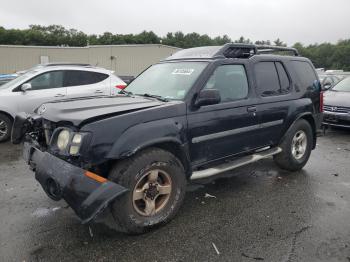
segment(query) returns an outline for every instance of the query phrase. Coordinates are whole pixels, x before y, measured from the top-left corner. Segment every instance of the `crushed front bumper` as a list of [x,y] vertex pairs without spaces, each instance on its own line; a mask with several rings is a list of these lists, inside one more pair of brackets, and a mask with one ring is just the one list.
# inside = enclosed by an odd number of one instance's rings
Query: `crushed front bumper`
[[100,182],[86,175],[87,171],[58,158],[46,152],[42,152],[25,141],[23,154],[24,158],[31,167],[35,173],[35,177],[40,183],[47,195],[54,200],[58,201],[63,198],[75,212],[82,221],[83,224],[91,221],[100,213],[115,199],[129,190],[109,180],[100,179]]

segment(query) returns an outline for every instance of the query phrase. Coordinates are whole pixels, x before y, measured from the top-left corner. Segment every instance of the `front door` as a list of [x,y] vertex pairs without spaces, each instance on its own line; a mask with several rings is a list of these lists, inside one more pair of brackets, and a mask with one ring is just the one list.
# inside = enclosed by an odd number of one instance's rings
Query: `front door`
[[198,109],[191,110],[188,114],[188,124],[191,160],[194,166],[250,150],[256,147],[255,130],[256,132],[258,121],[256,115],[253,94],[248,81],[245,65],[241,64],[225,64],[217,67],[203,88],[208,89],[213,88],[219,90],[221,98],[221,102],[219,104],[203,106]]
[[18,111],[21,112],[31,113],[42,104],[48,102],[62,99],[66,97],[66,89],[63,85],[63,71],[53,71],[49,72],[46,72],[37,76],[26,82],[31,84],[32,88],[24,92],[20,91],[14,92],[16,96],[16,102],[18,105]]

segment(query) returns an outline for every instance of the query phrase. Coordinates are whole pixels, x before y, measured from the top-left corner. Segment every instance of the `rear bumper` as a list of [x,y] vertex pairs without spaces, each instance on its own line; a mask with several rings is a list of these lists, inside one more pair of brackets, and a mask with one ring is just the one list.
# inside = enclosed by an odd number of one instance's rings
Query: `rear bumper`
[[113,182],[107,180],[103,182],[99,182],[85,175],[86,171],[54,156],[46,152],[43,152],[27,143],[25,143],[23,155],[25,159],[34,171],[36,180],[40,183],[47,195],[52,199],[57,201],[63,198],[75,212],[82,221],[82,223],[87,223],[94,219],[100,213],[117,197],[128,191],[127,189]]
[[350,114],[346,113],[342,113],[332,112],[325,111],[324,113],[323,124],[326,125],[350,128]]

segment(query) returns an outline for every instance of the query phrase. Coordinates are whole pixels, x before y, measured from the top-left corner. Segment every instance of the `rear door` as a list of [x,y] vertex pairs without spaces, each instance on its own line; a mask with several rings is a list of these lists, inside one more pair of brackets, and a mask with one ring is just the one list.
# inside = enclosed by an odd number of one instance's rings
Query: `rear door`
[[66,97],[66,89],[63,84],[63,71],[49,71],[36,76],[26,82],[31,84],[32,89],[24,92],[20,91],[13,92],[16,94],[16,102],[18,105],[18,112],[24,112],[31,113],[38,107],[42,104],[46,102],[62,99]]
[[207,89],[213,88],[219,90],[221,98],[221,103],[214,105],[203,106],[198,109],[191,109],[188,113],[188,133],[190,144],[190,152],[193,165],[198,165],[239,153],[250,150],[256,146],[255,133],[255,129],[258,122],[256,116],[253,95],[248,78],[247,63],[240,64],[222,64],[217,67],[202,88]]
[[288,114],[291,112],[293,103],[291,103],[292,97],[292,85],[288,74],[283,63],[277,60],[278,61],[260,61],[254,64],[253,67],[256,83],[256,91],[259,101],[257,104],[257,115],[259,119],[260,130],[257,134],[257,139],[259,147],[274,145],[278,142],[282,135]]
[[66,70],[64,78],[64,84],[67,88],[67,98],[84,97],[105,95],[110,95],[110,84],[109,75],[104,73],[90,71],[76,70]]

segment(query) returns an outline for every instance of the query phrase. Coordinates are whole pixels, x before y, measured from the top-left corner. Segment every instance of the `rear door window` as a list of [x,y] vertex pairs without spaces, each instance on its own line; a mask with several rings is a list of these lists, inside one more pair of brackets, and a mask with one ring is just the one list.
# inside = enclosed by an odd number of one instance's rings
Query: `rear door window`
[[75,86],[88,85],[98,83],[108,78],[108,74],[104,74],[102,73],[85,71],[73,70],[69,70],[65,72],[64,85],[67,87],[71,86]]
[[279,79],[276,68],[274,62],[260,62],[255,65],[255,71],[257,84],[257,88],[258,94],[264,97],[269,96],[279,95],[281,87],[280,86]]
[[263,97],[276,96],[286,94],[290,92],[290,81],[283,65],[281,62],[274,62],[260,62],[255,65],[255,71],[257,86],[257,91],[259,95]]

